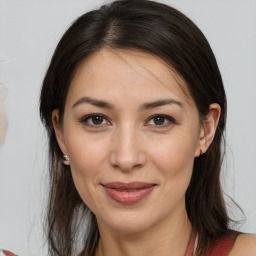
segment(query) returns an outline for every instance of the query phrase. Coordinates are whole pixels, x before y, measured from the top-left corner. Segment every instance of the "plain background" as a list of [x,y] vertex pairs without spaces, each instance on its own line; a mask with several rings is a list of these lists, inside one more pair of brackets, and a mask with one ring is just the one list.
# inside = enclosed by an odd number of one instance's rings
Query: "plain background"
[[[83,13],[106,2],[99,0],[29,0],[0,0],[0,82],[4,83],[9,91],[5,102],[9,123],[8,131],[4,145],[0,150],[0,247],[9,249],[22,256],[46,255],[45,242],[42,223],[45,210],[46,172],[46,153],[47,146],[45,133],[39,119],[38,110],[38,102],[41,83],[48,64],[55,47],[61,36],[74,19]],[[215,54],[222,73],[228,100],[227,155],[224,167],[223,183],[227,194],[234,198],[244,211],[246,216],[246,222],[241,226],[241,230],[248,232],[256,233],[256,99],[256,1],[216,0],[167,0],[162,2],[170,4],[183,12],[195,22],[207,37]],[[242,216],[238,211],[234,211],[233,216],[238,219]]]

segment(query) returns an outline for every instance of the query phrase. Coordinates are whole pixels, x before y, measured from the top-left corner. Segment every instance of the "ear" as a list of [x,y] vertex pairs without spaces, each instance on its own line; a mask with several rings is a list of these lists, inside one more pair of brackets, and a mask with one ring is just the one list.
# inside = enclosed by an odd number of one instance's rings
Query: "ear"
[[63,154],[65,155],[67,154],[66,150],[64,137],[63,130],[60,124],[59,117],[59,111],[60,110],[56,109],[52,111],[52,121],[55,132],[55,135],[59,146]]
[[212,142],[214,138],[219,119],[221,112],[221,108],[219,104],[215,103],[209,105],[209,113],[203,120],[200,128],[198,144],[196,152],[195,157],[197,157],[206,152]]

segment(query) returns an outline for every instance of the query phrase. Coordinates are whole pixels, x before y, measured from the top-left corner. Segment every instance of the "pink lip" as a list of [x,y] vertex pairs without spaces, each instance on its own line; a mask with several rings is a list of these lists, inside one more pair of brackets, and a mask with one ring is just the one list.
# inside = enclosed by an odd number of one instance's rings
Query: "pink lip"
[[103,184],[103,186],[107,192],[108,196],[117,202],[123,204],[133,204],[138,202],[144,198],[154,189],[155,185],[155,184],[140,182],[122,183],[124,182],[111,182],[113,183],[109,183]]

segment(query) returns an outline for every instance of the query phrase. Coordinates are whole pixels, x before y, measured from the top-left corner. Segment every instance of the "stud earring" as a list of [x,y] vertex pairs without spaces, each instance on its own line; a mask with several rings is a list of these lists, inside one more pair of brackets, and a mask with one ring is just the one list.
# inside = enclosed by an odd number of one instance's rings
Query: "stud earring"
[[69,165],[69,157],[67,155],[63,155],[62,159],[63,157],[63,162],[65,165]]

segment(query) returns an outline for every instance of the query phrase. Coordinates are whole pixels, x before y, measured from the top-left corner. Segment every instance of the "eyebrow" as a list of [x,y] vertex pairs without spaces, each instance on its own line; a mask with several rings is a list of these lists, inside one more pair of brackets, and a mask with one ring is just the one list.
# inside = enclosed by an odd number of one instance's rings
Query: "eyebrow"
[[[155,101],[142,104],[139,109],[142,110],[146,110],[159,107],[166,105],[176,105],[180,107],[183,107],[183,104],[180,102],[173,99],[160,99],[162,100],[157,100]],[[89,97],[82,97],[72,105],[72,108],[84,103],[88,103],[90,104],[101,108],[114,109],[114,105],[105,101],[96,99]]]
[[140,108],[141,110],[145,110],[154,108],[159,107],[166,105],[176,105],[182,108],[183,108],[183,104],[180,102],[173,99],[160,99],[162,100],[153,101],[155,102],[144,103]]
[[88,103],[95,106],[102,108],[104,108],[113,109],[114,107],[113,105],[107,102],[101,100],[95,99],[88,97],[83,97],[81,98],[76,102],[72,105],[72,109],[73,108],[83,103]]

